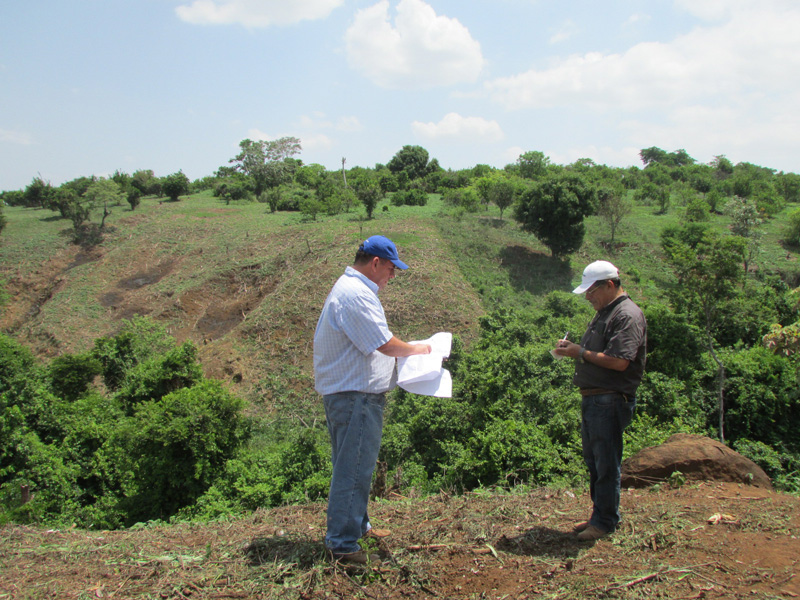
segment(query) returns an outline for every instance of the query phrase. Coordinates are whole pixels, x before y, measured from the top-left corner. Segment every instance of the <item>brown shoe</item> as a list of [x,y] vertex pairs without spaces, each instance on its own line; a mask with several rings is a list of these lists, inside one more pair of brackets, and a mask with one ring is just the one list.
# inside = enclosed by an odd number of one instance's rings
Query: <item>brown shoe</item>
[[369,555],[363,550],[350,553],[331,553],[334,561],[338,563],[353,565],[367,565],[371,563],[380,563],[379,555],[375,554]]
[[583,521],[585,522],[576,523],[573,528],[574,533],[579,533],[587,529],[590,525],[589,521]]
[[592,541],[597,540],[607,535],[609,533],[593,525],[589,525],[588,527],[579,533],[578,532],[577,539],[580,541]]
[[391,536],[392,532],[387,529],[382,529],[370,528],[361,538],[371,538],[382,539]]

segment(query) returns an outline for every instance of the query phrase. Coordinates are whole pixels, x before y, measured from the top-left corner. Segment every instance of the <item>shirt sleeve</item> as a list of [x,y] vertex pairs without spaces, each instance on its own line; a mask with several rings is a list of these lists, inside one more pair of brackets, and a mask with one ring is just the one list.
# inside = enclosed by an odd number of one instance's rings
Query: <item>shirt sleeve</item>
[[388,327],[383,309],[377,297],[373,299],[365,296],[359,296],[341,305],[337,317],[337,322],[340,328],[362,354],[368,355],[386,343],[393,337]]
[[644,335],[644,324],[629,314],[621,314],[614,319],[612,329],[604,350],[604,354],[614,357],[630,361],[635,360],[639,348]]

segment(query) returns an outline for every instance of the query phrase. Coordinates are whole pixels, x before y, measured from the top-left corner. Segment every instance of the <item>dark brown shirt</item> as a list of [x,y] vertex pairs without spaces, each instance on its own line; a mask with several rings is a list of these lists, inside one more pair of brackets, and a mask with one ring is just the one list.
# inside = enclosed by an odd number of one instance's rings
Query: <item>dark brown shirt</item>
[[643,376],[646,357],[646,320],[641,310],[627,295],[623,295],[599,311],[590,323],[581,340],[581,346],[593,352],[601,352],[609,356],[625,359],[630,361],[626,369],[621,372],[605,368],[586,362],[576,361],[573,383],[580,388],[594,388],[620,392],[626,395],[634,396]]

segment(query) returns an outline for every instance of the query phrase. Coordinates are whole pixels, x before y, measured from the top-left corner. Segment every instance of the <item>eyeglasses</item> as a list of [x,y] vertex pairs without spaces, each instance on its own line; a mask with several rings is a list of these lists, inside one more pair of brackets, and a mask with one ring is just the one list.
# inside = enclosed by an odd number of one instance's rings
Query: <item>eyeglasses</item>
[[585,293],[586,298],[587,297],[596,292],[600,288],[605,286],[607,280],[601,280],[603,281],[598,281],[593,284]]

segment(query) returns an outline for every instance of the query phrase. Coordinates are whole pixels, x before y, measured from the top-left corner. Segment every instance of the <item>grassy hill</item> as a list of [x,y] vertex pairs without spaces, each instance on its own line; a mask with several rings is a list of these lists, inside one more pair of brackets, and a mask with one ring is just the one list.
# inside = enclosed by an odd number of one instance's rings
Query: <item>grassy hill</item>
[[[227,381],[237,392],[254,401],[270,403],[277,390],[290,391],[308,401],[313,389],[310,365],[313,331],[320,308],[333,282],[351,260],[359,241],[377,232],[394,239],[411,270],[401,274],[382,294],[390,325],[398,336],[411,340],[445,330],[459,334],[468,345],[477,333],[477,320],[489,307],[536,305],[548,291],[572,289],[585,265],[598,258],[610,259],[622,269],[627,290],[640,301],[658,299],[674,279],[661,257],[659,231],[680,221],[680,207],[665,215],[655,215],[653,207],[639,206],[623,225],[613,246],[604,223],[597,217],[588,218],[585,245],[566,262],[554,261],[546,249],[508,216],[501,220],[496,209],[456,218],[445,214],[436,195],[426,207],[394,207],[386,201],[375,210],[375,219],[365,221],[362,209],[309,222],[296,213],[269,213],[266,205],[253,203],[228,206],[207,192],[172,203],[146,198],[135,212],[124,206],[113,208],[105,241],[92,249],[71,244],[69,223],[48,210],[6,207],[8,226],[0,238],[0,271],[10,298],[0,317],[0,328],[25,342],[43,357],[88,349],[97,337],[116,333],[123,319],[144,314],[165,324],[176,339],[196,342],[207,375]],[[781,215],[765,224],[765,239],[759,264],[779,271],[795,285],[800,279],[797,253],[780,246]],[[724,229],[727,219],[717,216],[713,225]]]
[[179,341],[190,340],[198,345],[207,375],[228,381],[240,393],[257,400],[278,376],[282,385],[308,393],[313,390],[310,367],[313,332],[322,303],[335,279],[351,261],[360,240],[379,232],[395,240],[412,269],[401,275],[384,293],[384,304],[394,332],[403,338],[425,337],[438,330],[453,331],[468,340],[474,333],[481,308],[480,300],[462,274],[431,207],[424,211],[396,208],[368,222],[353,213],[306,223],[295,213],[270,214],[262,203],[227,207],[210,195],[200,194],[172,204],[147,199],[135,212],[118,206],[108,220],[111,230],[103,244],[86,250],[70,243],[68,221],[54,219],[51,211],[8,208],[9,225],[0,241],[0,276],[5,278],[11,299],[0,320],[0,328],[17,336],[43,356],[86,350],[98,336],[115,333],[122,321],[139,313],[163,322]]

